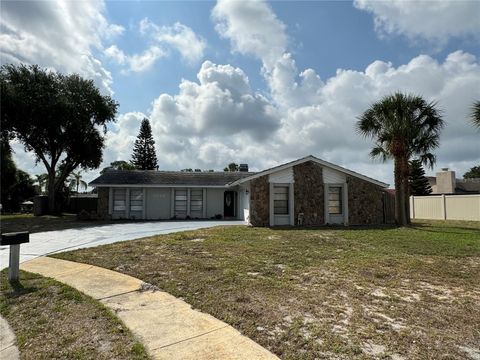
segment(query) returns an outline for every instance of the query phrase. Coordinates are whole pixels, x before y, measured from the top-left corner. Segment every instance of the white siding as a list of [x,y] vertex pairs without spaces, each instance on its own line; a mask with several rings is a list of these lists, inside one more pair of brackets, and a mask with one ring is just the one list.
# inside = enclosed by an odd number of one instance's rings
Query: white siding
[[331,184],[342,184],[346,182],[346,177],[345,173],[325,167],[323,167],[323,172],[322,170],[323,175],[323,179],[324,183]]
[[272,183],[281,183],[285,184],[290,183],[294,183],[293,167],[292,167],[273,173],[269,175],[269,182]]
[[207,189],[206,208],[206,215],[208,219],[218,214],[223,216],[224,210],[224,191],[226,190],[220,189]]

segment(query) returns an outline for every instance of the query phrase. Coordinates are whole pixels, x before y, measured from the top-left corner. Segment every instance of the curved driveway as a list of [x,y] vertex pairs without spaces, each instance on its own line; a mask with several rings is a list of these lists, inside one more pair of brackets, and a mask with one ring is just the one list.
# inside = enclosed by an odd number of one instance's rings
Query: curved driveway
[[[160,221],[156,222],[145,222],[113,224],[91,227],[80,228],[43,232],[30,234],[30,243],[21,245],[20,263],[25,261],[41,256],[64,251],[90,247],[156,235],[217,226],[234,225],[243,225],[244,221]],[[8,267],[9,246],[0,246],[0,270],[4,268]]]

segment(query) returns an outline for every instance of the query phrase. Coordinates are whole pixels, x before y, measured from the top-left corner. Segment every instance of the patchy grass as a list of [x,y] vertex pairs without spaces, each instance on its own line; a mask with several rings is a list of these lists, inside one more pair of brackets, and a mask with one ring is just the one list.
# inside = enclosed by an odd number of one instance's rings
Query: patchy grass
[[98,226],[110,224],[116,224],[124,222],[132,222],[130,221],[121,221],[117,220],[111,221],[102,220],[90,221],[82,221],[77,219],[75,214],[64,214],[60,216],[47,215],[41,216],[34,216],[31,214],[16,214],[12,215],[0,215],[0,225],[2,233],[24,231],[29,231],[30,233],[77,228]]
[[21,271],[21,284],[13,288],[6,279],[6,270],[0,273],[1,290],[0,297],[0,312],[14,330],[22,359],[139,359],[149,359],[142,344],[138,343],[130,332],[119,319],[97,301],[81,293],[70,287],[39,275]]
[[159,236],[59,254],[55,257],[97,265],[125,273],[149,282],[228,323],[284,359],[314,359],[323,358],[354,359],[381,358],[404,359],[420,358],[425,359],[463,359],[480,355],[480,224],[471,222],[423,222],[408,228],[360,228],[278,229],[238,227],[223,227]]

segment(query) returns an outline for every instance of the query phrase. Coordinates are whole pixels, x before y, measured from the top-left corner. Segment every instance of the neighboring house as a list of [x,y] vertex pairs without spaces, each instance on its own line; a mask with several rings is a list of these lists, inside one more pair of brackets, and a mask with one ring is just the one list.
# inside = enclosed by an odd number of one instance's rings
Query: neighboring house
[[385,190],[389,185],[312,156],[307,157],[256,173],[243,171],[235,172],[180,172],[158,171],[108,171],[89,184],[97,188],[99,198],[98,207],[99,215],[106,218],[165,219],[199,219],[220,218],[244,220],[253,226],[342,224],[347,225],[380,224],[388,221],[386,199],[389,195]]
[[455,171],[450,170],[447,168],[442,168],[441,172],[437,172],[435,177],[428,176],[427,178],[432,189],[432,194],[476,194],[480,193],[480,179],[457,179],[455,175]]

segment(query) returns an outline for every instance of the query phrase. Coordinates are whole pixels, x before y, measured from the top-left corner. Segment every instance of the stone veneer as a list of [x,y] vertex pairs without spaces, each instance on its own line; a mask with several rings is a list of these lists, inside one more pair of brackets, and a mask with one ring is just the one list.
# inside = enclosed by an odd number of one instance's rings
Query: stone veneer
[[303,226],[311,226],[324,225],[325,220],[324,215],[324,187],[322,171],[322,168],[319,164],[309,161],[293,167],[294,179],[294,216],[295,224],[297,224],[298,216],[299,212],[304,214]]
[[269,226],[269,187],[268,174],[255,179],[251,181],[250,188],[250,210],[249,214],[250,224],[254,226]]
[[100,188],[97,188],[98,192],[97,215],[98,213],[99,218],[104,219],[108,219],[109,217],[108,211],[109,205],[109,188],[102,187],[98,187]]
[[380,224],[384,223],[384,214],[383,199],[384,193],[383,188],[379,186],[352,176],[347,176],[349,225],[359,225]]

